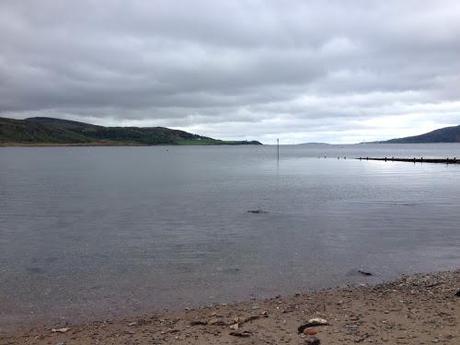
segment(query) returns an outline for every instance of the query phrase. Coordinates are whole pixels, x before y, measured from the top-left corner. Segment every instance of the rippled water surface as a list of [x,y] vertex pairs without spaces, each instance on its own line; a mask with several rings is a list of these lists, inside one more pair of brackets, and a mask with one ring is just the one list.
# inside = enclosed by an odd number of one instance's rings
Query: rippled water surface
[[[74,320],[104,318],[124,314],[238,300],[367,281],[371,282],[394,277],[402,273],[450,269],[460,267],[460,165],[396,163],[352,160],[357,156],[389,156],[460,157],[460,145],[430,145],[282,146],[279,165],[274,146],[220,147],[101,147],[0,148],[0,327],[36,320]],[[375,277],[365,278],[356,273],[357,268],[374,272]],[[249,213],[248,210],[264,210],[260,213]]]

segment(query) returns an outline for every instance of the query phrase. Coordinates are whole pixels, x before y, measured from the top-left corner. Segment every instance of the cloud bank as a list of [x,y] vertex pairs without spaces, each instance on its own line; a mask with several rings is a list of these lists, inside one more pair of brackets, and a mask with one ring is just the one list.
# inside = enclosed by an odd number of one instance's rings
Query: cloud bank
[[345,143],[381,139],[415,134],[460,122],[460,2],[431,0],[379,1],[312,1],[298,0],[276,1],[236,0],[227,2],[206,0],[184,1],[117,0],[81,1],[29,0],[1,0],[0,8],[0,115],[18,118],[33,116],[53,116],[107,125],[169,126],[224,139],[255,139],[272,144],[278,136],[283,143],[318,141]]

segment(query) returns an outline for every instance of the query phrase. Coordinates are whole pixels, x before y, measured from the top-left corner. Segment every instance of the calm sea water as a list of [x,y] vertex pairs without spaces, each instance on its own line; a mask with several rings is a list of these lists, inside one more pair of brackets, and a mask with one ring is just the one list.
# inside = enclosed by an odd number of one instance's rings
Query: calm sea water
[[[0,328],[40,320],[80,320],[112,317],[117,315],[241,300],[360,282],[372,282],[392,278],[402,273],[451,269],[460,267],[460,166],[362,161],[350,159],[357,156],[389,156],[460,157],[460,145],[436,145],[281,146],[281,161],[277,164],[275,147],[71,147],[49,148],[0,148]],[[356,273],[357,268],[374,272],[375,277],[365,278]],[[253,214],[247,211],[259,209],[267,213]]]

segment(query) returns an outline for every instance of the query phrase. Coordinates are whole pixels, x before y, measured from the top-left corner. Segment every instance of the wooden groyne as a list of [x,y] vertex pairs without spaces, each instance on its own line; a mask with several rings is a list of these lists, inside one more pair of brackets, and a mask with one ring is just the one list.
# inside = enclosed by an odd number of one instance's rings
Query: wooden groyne
[[355,159],[363,160],[388,161],[401,162],[424,163],[431,163],[454,164],[460,164],[460,160],[455,157],[451,158],[422,158],[424,157],[416,158],[417,157],[411,158],[406,158],[386,157],[360,157]]

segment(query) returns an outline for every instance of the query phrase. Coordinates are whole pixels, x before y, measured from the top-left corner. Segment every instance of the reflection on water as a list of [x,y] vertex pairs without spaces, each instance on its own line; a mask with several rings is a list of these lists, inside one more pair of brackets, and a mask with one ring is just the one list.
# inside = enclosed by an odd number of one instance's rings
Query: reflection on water
[[[281,159],[278,167],[275,147],[194,147],[0,148],[0,326],[40,318],[90,319],[112,315],[237,300],[339,285],[347,282],[376,281],[393,277],[401,273],[447,269],[459,266],[460,224],[460,166],[361,161],[349,159],[360,155],[389,156],[460,157],[460,145],[387,145],[315,146],[281,147]],[[353,273],[361,268],[376,274],[369,278]],[[262,210],[267,212],[251,213],[247,210]]]

